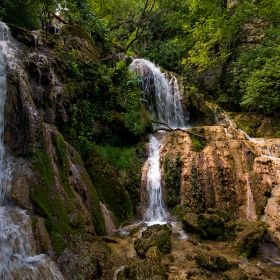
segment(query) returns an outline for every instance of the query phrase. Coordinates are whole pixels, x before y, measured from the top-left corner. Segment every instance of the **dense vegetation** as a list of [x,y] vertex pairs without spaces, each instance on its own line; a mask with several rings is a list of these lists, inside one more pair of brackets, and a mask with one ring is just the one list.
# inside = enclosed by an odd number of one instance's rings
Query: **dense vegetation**
[[[207,0],[203,1],[195,0],[182,1],[160,0],[144,0],[140,1],[132,0],[79,0],[75,1],[43,0],[30,0],[26,1],[2,0],[0,4],[0,14],[3,20],[30,29],[43,28],[46,32],[50,32],[56,11],[61,10],[56,14],[66,22],[75,22],[82,26],[99,45],[102,50],[101,55],[104,63],[111,64],[115,53],[124,52],[130,55],[146,57],[167,69],[188,77],[188,81],[191,86],[195,86],[202,92],[214,97],[220,105],[229,110],[257,111],[267,114],[274,114],[280,109],[279,84],[280,69],[279,62],[280,52],[279,48],[280,0]],[[100,73],[101,78],[103,74],[110,78],[110,73]]]

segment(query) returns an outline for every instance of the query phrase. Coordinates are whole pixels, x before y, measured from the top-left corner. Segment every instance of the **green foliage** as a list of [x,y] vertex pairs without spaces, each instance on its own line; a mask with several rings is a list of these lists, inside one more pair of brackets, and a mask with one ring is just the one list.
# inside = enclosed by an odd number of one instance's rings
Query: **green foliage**
[[137,86],[138,79],[135,74],[128,70],[124,62],[120,61],[114,68],[109,68],[105,66],[100,66],[93,72],[95,79],[90,90],[90,94],[84,99],[79,100],[73,107],[73,111],[72,122],[73,126],[78,128],[78,139],[81,145],[89,145],[94,142],[102,142],[108,145],[123,145],[125,140],[123,134],[127,133],[126,142],[130,138],[136,138],[144,134],[147,128],[148,118],[140,101],[141,92]]
[[204,129],[202,128],[198,129],[196,128],[192,128],[190,131],[190,137],[192,141],[194,151],[197,152],[201,152],[204,148],[206,145],[206,143],[203,137]]
[[19,26],[29,29],[29,30],[38,29],[41,27],[39,18],[37,13],[37,9],[40,6],[39,1],[33,1],[35,2],[33,5],[32,1],[18,0],[2,0],[0,3],[0,15],[3,21],[5,22],[12,23]]
[[105,146],[95,145],[95,147],[99,152],[104,160],[114,167],[118,170],[128,170],[131,165],[134,161],[135,153],[135,148],[133,147],[127,147],[129,148],[123,147],[117,147]]

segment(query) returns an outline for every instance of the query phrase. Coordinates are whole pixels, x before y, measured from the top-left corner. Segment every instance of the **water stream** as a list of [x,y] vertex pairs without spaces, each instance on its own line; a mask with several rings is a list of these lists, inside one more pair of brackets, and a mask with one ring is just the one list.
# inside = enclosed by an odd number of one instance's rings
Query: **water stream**
[[17,50],[15,45],[13,44],[9,29],[4,23],[0,22],[0,242],[1,246],[0,255],[0,279],[5,280],[13,280],[11,279],[22,280],[26,279],[33,280],[43,279],[50,280],[62,280],[64,278],[52,260],[47,256],[43,254],[37,255],[35,243],[33,239],[32,224],[31,220],[25,211],[12,203],[8,193],[11,185],[11,179],[12,167],[10,162],[6,160],[4,142],[4,110],[7,91],[7,72],[17,66],[13,57]]

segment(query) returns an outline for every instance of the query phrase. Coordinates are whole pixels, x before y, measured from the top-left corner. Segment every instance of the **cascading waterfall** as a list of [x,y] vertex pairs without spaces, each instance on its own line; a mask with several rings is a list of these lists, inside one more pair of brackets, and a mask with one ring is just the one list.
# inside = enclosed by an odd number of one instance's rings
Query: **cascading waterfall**
[[141,80],[139,84],[140,89],[146,94],[145,98],[147,101],[147,108],[153,119],[167,123],[170,126],[174,128],[178,127],[183,128],[188,120],[188,115],[184,111],[182,105],[182,99],[180,91],[179,83],[176,77],[172,74],[170,78],[168,75],[161,72],[159,67],[157,67],[151,62],[147,60],[143,59],[135,59],[130,66],[131,70],[135,72],[141,76]]
[[32,238],[32,222],[25,210],[21,209],[13,204],[9,198],[9,191],[11,183],[11,175],[12,169],[9,162],[6,162],[3,135],[4,137],[4,109],[7,91],[6,78],[6,68],[11,69],[16,69],[16,63],[13,59],[13,56],[16,52],[16,48],[12,41],[9,29],[3,22],[0,22],[0,242],[1,246],[0,253],[0,279],[7,280],[17,279],[22,280],[26,279],[33,280],[43,279],[56,280],[62,280],[64,278],[54,263],[45,254],[36,255],[36,251],[34,241]]
[[[141,76],[141,80],[139,84],[140,89],[145,93],[145,98],[147,101],[147,109],[153,119],[167,123],[170,126],[174,128],[185,128],[188,120],[188,116],[184,111],[182,105],[182,101],[178,79],[173,75],[168,75],[161,72],[159,67],[157,67],[150,61],[143,59],[135,59],[130,66],[131,70],[135,72]],[[148,225],[165,223],[169,214],[164,205],[164,200],[162,192],[160,160],[160,153],[161,141],[151,134],[149,144],[149,156],[143,167],[142,180],[144,187],[146,187],[148,195],[148,206],[144,218]]]

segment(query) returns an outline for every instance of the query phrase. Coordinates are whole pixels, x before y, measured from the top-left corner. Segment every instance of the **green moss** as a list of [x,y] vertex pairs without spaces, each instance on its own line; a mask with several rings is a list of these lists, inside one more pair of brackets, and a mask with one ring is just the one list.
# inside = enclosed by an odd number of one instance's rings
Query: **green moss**
[[66,247],[65,241],[60,238],[62,234],[66,233],[69,234],[72,230],[68,213],[71,211],[71,207],[69,207],[68,203],[64,204],[62,201],[58,192],[54,187],[54,179],[50,162],[47,156],[41,151],[37,150],[33,157],[34,161],[33,162],[34,171],[39,172],[41,181],[42,182],[34,183],[33,187],[33,191],[31,197],[35,205],[35,209],[36,213],[45,218],[45,225],[48,232],[49,232],[52,243],[57,255],[58,257],[62,251]]
[[134,228],[130,231],[130,235],[132,236],[140,230],[140,227],[139,226]]
[[[190,134],[190,137],[192,141],[193,146],[193,150],[196,152],[200,152],[205,148],[206,144],[206,142],[204,138],[203,139],[204,129],[203,127],[201,128],[193,128],[189,131],[194,134]],[[201,135],[201,137],[199,136],[197,135]]]
[[179,204],[180,200],[180,193],[181,171],[181,161],[179,156],[176,157],[176,161],[175,162],[168,157],[170,156],[167,156],[164,160],[163,164],[164,176],[165,187],[166,195],[166,202],[168,207],[174,207]]
[[210,239],[213,238],[215,239],[218,238],[221,240],[224,234],[225,230],[225,220],[216,214],[200,214],[197,219],[197,222],[202,229],[207,233],[207,235]]
[[86,166],[92,181],[97,190],[99,198],[108,208],[111,212],[115,215],[116,221],[119,224],[124,221],[132,218],[133,211],[131,202],[129,197],[123,186],[119,183],[117,175],[114,169],[109,165],[104,162],[100,154],[97,150],[93,148],[88,153],[87,162]]
[[193,212],[198,213],[204,212],[205,208],[204,200],[203,196],[203,192],[202,187],[198,179],[198,177],[195,159],[193,159],[191,166],[191,189],[188,194],[188,205],[192,210]]

